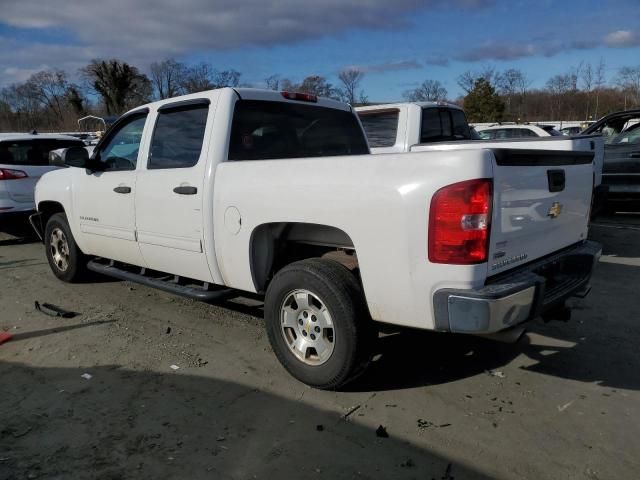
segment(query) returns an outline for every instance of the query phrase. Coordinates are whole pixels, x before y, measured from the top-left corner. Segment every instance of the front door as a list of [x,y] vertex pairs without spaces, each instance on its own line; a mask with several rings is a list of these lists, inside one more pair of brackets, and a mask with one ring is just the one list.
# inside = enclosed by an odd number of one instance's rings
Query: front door
[[139,170],[136,185],[136,224],[140,249],[149,268],[195,279],[212,282],[212,278],[203,249],[204,240],[202,211],[207,153],[205,138],[206,126],[209,115],[209,100],[203,99],[164,105],[158,109],[154,130],[151,139],[146,167]]
[[101,167],[96,171],[76,169],[73,185],[75,223],[79,226],[80,243],[85,253],[140,266],[145,266],[140,250],[136,241],[135,224],[135,214],[136,170],[143,133],[147,116],[146,112],[128,115],[118,122],[94,153],[94,160]]

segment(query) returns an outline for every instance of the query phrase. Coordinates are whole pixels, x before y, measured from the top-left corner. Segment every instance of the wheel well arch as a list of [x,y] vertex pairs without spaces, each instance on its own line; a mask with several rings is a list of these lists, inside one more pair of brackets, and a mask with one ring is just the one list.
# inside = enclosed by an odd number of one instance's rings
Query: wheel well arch
[[354,244],[350,236],[341,229],[329,225],[299,222],[272,222],[259,225],[251,233],[249,249],[251,274],[256,291],[264,292],[270,280],[277,271],[289,263],[308,258],[329,256],[357,273],[357,258]]
[[57,213],[66,213],[64,208],[62,204],[56,201],[41,201],[37,207],[38,212],[41,214],[41,218],[43,229],[46,224],[49,218],[53,215]]

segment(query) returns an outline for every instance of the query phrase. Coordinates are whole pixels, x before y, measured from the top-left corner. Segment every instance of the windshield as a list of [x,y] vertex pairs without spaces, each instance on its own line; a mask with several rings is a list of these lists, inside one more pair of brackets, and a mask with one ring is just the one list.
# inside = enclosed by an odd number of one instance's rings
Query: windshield
[[310,105],[268,101],[240,100],[235,105],[228,156],[229,160],[254,160],[368,154],[369,150],[365,137],[355,114],[347,111]]

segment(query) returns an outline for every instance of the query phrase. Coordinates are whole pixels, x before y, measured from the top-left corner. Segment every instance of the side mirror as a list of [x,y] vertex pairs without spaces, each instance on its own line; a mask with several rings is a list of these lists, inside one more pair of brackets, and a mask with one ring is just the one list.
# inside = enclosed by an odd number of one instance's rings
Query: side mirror
[[89,156],[87,150],[83,147],[72,147],[68,148],[54,150],[49,153],[49,164],[53,166],[85,168],[89,168]]

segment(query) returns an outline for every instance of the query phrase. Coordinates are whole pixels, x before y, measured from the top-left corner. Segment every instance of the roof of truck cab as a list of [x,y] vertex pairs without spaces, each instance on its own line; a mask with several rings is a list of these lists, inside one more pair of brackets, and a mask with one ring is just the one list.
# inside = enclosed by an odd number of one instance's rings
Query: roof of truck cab
[[49,134],[45,133],[41,134],[23,133],[0,133],[0,141],[8,141],[31,140],[43,139],[56,140],[72,140],[81,141],[76,137],[68,135],[56,134]]
[[425,101],[423,102],[405,102],[384,104],[356,107],[356,112],[363,112],[381,110],[397,109],[408,106],[414,105],[423,108],[449,108],[463,111],[463,108],[454,104],[446,102],[441,102]]
[[136,112],[145,108],[158,108],[164,105],[186,101],[191,101],[201,99],[208,99],[215,92],[230,92],[244,100],[275,101],[280,102],[323,107],[337,109],[345,111],[352,111],[350,104],[323,97],[317,97],[317,102],[308,102],[296,100],[291,100],[284,98],[281,91],[250,88],[237,88],[225,87],[218,89],[214,89],[165,99],[138,106],[130,110],[127,114]]

